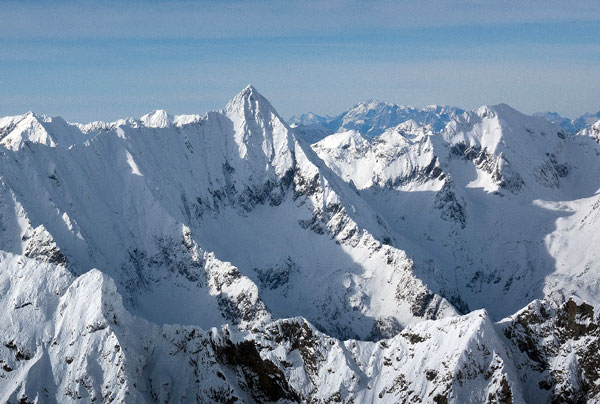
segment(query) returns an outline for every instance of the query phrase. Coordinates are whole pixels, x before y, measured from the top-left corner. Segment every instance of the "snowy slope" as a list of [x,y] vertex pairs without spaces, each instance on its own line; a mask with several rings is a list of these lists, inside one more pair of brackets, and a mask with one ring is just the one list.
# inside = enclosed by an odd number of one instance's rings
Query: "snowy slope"
[[597,141],[600,142],[600,120],[598,120],[590,126],[578,132],[578,135],[589,136],[593,138]]
[[36,143],[45,145],[51,147],[67,147],[84,141],[89,137],[80,132],[77,128],[69,124],[60,117],[39,116],[30,111],[23,115],[0,118],[0,145],[11,150],[18,150],[28,143]]

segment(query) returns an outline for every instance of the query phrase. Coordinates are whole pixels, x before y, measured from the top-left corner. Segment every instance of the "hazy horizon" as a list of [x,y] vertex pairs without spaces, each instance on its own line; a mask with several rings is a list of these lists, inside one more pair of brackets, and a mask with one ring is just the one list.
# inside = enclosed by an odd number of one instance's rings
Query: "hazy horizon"
[[404,2],[378,1],[366,4],[356,1],[294,1],[277,3],[266,1],[160,1],[140,0],[123,4],[111,1],[91,2],[4,2],[0,22],[0,91],[0,116],[20,114],[30,110],[79,122],[135,117],[160,108],[175,114],[203,113],[220,108],[249,82],[258,88],[285,118],[307,112],[334,116],[361,101],[372,99],[419,107],[433,104],[457,106],[466,109],[505,103],[527,114],[550,111],[572,118],[600,110],[600,76],[597,72],[600,59],[600,4],[590,0],[567,5],[556,1],[473,1]]

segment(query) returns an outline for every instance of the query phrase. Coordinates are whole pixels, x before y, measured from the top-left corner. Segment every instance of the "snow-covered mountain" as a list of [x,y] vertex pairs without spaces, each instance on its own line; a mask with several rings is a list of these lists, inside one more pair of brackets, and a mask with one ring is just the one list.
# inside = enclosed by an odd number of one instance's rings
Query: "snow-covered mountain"
[[465,111],[455,107],[431,105],[421,109],[374,100],[370,100],[358,104],[346,111],[334,117],[317,115],[313,113],[308,113],[290,118],[289,122],[301,128],[297,135],[311,143],[322,139],[324,135],[347,130],[354,130],[369,138],[376,137],[389,128],[410,120],[414,121],[422,125],[429,125],[434,131],[440,131],[453,117]]
[[[456,313],[443,299],[422,299],[431,293],[411,274],[412,263],[403,252],[379,241],[390,239],[388,227],[348,185],[335,176],[306,145],[299,144],[268,102],[250,86],[232,100],[225,109],[179,127],[165,114],[148,115],[139,120],[81,132],[77,144],[73,136],[55,142],[69,147],[48,147],[45,133],[53,130],[46,122],[31,114],[13,120],[27,121],[40,130],[5,154],[2,163],[3,221],[7,230],[2,239],[3,250],[64,264],[77,275],[96,267],[114,278],[134,312],[156,322],[178,322],[209,327],[230,320],[238,323],[250,318],[304,316],[336,336],[367,338],[379,335],[379,323],[396,330],[420,317],[434,317]],[[174,295],[192,305],[203,306],[205,311],[184,310],[173,302]],[[409,295],[402,295],[395,290],[406,284],[415,284]],[[3,139],[22,138],[20,124]],[[310,298],[305,297],[306,289],[313,289]],[[318,279],[321,289],[311,286]]]
[[[597,198],[600,147],[592,130],[571,136],[542,118],[527,117],[504,105],[465,112],[431,107],[437,123],[411,109],[412,118],[381,118],[364,121],[358,107],[334,133],[311,146],[299,132],[309,121],[290,128],[262,95],[249,85],[222,110],[202,115],[173,116],[159,109],[140,118],[81,125],[31,113],[0,119],[0,317],[0,397],[6,402],[295,402],[454,402],[578,402],[599,400],[598,379],[599,270],[595,247],[598,241]],[[379,112],[397,106],[368,107]]]

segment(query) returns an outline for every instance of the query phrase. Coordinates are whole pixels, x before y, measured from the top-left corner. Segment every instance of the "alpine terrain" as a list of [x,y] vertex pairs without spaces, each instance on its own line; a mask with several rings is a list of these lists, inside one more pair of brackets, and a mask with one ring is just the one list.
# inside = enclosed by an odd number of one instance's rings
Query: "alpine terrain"
[[159,109],[136,119],[78,124],[30,112],[0,119],[0,402],[14,403],[565,403],[600,402],[600,121],[577,123],[577,130],[568,130],[544,116],[526,116],[504,104],[467,111],[445,105],[421,109],[374,101],[364,102],[333,118],[306,114],[286,122],[256,89],[248,85],[221,110],[203,115],[171,115]]

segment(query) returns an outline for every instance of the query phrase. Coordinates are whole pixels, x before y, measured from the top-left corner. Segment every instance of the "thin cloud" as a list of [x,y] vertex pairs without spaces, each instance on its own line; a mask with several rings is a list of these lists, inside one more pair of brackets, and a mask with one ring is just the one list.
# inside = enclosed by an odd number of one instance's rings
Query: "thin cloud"
[[376,98],[404,104],[453,104],[467,108],[504,101],[525,112],[550,109],[572,116],[600,109],[597,96],[600,91],[600,77],[596,72],[600,56],[600,22],[600,1],[582,1],[566,5],[556,1],[368,1],[138,1],[130,2],[2,2],[0,16],[0,92],[0,116],[33,110],[79,121],[136,116],[161,107],[175,113],[199,113],[222,107],[230,96],[252,81],[273,103],[284,117],[309,110],[322,113],[336,113],[365,98]]
[[524,2],[511,0],[500,1],[450,0],[425,1],[252,1],[193,1],[75,2],[4,2],[0,20],[0,37],[5,38],[158,38],[267,37],[303,35],[317,35],[421,27],[568,21],[598,21],[600,17],[600,2],[585,0],[574,2],[533,0]]

